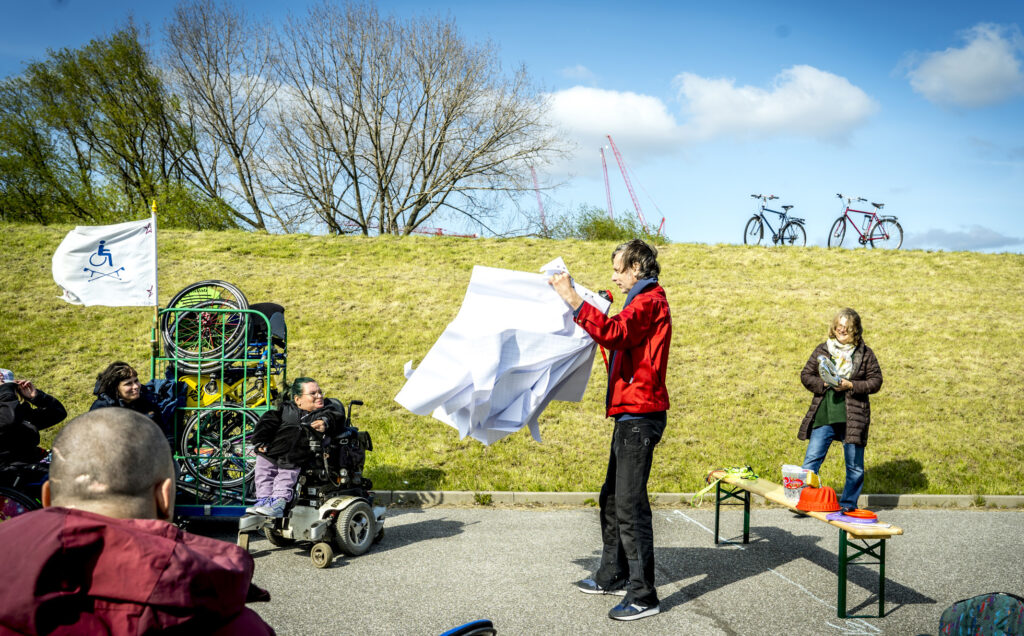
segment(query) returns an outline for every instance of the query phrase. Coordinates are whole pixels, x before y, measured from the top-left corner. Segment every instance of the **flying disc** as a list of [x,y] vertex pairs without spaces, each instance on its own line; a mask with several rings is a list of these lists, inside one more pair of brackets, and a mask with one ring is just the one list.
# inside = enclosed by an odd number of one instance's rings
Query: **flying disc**
[[838,521],[853,524],[870,524],[877,523],[877,519],[868,519],[849,516],[841,512],[835,512],[827,515],[826,519],[830,521]]
[[871,511],[863,509],[853,509],[845,512],[846,515],[851,517],[869,519],[877,519],[877,515]]

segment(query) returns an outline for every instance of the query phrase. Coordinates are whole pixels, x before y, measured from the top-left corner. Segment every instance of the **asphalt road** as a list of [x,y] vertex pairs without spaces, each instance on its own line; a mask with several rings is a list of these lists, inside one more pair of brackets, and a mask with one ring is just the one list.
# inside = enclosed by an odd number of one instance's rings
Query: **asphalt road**
[[[713,545],[713,509],[656,508],[654,526],[661,615],[627,623],[612,621],[605,616],[619,597],[581,594],[572,584],[595,569],[599,558],[599,523],[596,509],[515,509],[433,507],[389,509],[385,537],[366,554],[355,558],[338,557],[329,569],[315,569],[309,558],[309,544],[277,549],[263,538],[253,538],[250,548],[256,561],[255,582],[271,592],[271,602],[251,605],[281,634],[434,635],[476,618],[491,618],[501,635],[570,634],[731,634],[754,635],[810,634],[936,634],[940,612],[954,601],[986,592],[1005,591],[1024,596],[1024,511],[885,510],[879,517],[903,528],[905,534],[887,541],[885,617],[838,619],[836,614],[838,529],[778,508],[756,508],[752,511],[750,544],[741,545],[742,511],[723,511],[722,536],[737,542]],[[853,565],[849,571],[848,608],[851,614],[877,614],[878,565]],[[193,524],[191,530],[233,541],[232,525]]]

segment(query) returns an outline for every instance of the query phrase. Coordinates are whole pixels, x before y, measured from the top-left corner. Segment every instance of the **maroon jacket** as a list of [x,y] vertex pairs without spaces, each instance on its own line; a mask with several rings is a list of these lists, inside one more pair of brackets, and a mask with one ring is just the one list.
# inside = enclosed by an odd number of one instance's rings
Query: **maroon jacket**
[[609,417],[622,413],[639,414],[666,411],[669,407],[669,398],[666,386],[668,359],[672,328],[669,306],[663,288],[654,282],[633,297],[618,314],[610,318],[588,303],[583,303],[574,320],[600,345],[615,352],[609,374],[609,394],[605,412]]
[[269,594],[250,583],[255,562],[247,552],[232,544],[184,532],[172,524],[156,520],[116,519],[84,511],[56,507],[30,512],[0,524],[0,544],[3,550],[3,575],[0,579],[0,634],[146,634],[175,628],[182,633],[272,635],[274,630],[246,605],[246,601],[269,600]]

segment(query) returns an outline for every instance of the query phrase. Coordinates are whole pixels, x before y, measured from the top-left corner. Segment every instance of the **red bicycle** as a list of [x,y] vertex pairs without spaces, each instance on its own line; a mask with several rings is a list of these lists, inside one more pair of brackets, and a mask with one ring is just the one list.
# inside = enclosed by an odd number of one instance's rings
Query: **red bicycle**
[[[857,232],[859,244],[882,248],[899,249],[902,244],[903,236],[903,231],[896,216],[881,216],[877,213],[884,207],[883,203],[870,203],[875,207],[875,211],[866,211],[850,208],[851,202],[863,202],[868,200],[862,197],[846,197],[842,194],[837,194],[838,198],[845,199],[846,204],[842,214],[833,224],[828,237],[828,247],[840,247],[845,239],[847,222]],[[859,228],[856,221],[851,217],[851,213],[860,214],[864,217]]]

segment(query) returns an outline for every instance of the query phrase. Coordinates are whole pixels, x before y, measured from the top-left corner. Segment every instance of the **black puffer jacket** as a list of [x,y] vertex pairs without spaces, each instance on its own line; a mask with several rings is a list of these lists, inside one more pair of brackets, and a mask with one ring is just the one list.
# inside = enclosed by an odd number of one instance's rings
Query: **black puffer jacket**
[[34,462],[40,460],[38,448],[40,438],[39,432],[64,420],[67,415],[65,408],[57,399],[38,389],[35,397],[31,400],[20,401],[16,383],[10,382],[0,385],[0,463],[5,464],[13,462]]
[[[251,441],[255,448],[266,447],[265,451],[259,453],[281,468],[299,468],[309,463],[314,457],[309,447],[309,442],[312,436],[324,437],[343,430],[346,425],[346,416],[344,407],[337,399],[326,399],[323,408],[313,411],[302,411],[291,400],[286,400],[280,408],[268,411],[263,415],[257,424]],[[324,420],[327,432],[320,434],[309,425],[317,420]]]
[[90,411],[102,408],[113,407],[120,407],[136,411],[150,419],[162,428],[165,428],[159,407],[151,400],[146,391],[143,391],[135,401],[128,403],[119,398],[112,398],[105,394],[98,394],[96,399],[90,407]]
[[[845,392],[846,412],[847,416],[844,442],[866,447],[870,422],[870,409],[869,394],[877,393],[880,389],[883,381],[880,367],[873,351],[862,342],[854,350],[852,361],[853,370],[849,379],[854,387]],[[820,376],[818,358],[822,355],[829,357],[827,346],[823,341],[813,352],[801,373],[801,382],[813,395],[810,407],[801,424],[798,435],[799,439],[808,440],[815,415],[828,387]]]

